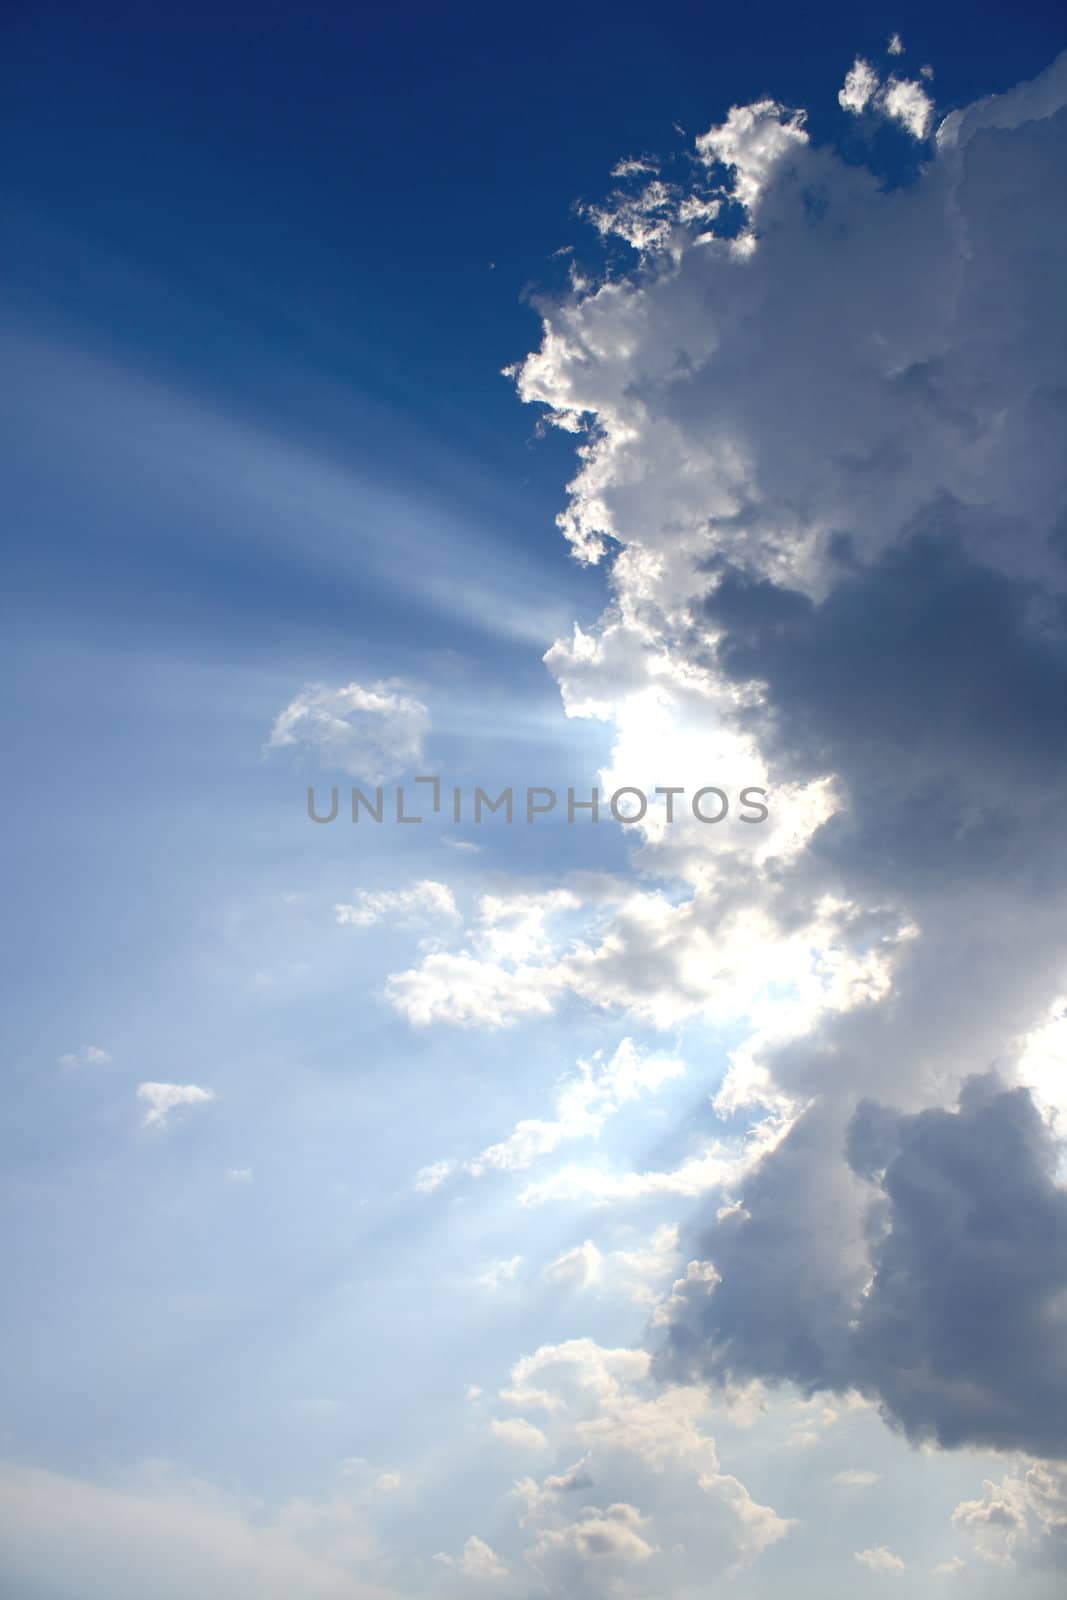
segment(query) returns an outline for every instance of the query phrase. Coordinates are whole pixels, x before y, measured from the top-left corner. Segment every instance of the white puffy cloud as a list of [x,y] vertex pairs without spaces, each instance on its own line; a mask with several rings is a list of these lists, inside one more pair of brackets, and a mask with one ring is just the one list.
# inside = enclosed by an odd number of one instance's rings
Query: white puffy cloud
[[503,1578],[507,1576],[508,1569],[489,1544],[472,1534],[467,1540],[460,1555],[455,1557],[447,1553],[437,1553],[434,1558],[438,1563],[462,1576],[476,1581]]
[[694,1582],[705,1584],[750,1562],[789,1531],[790,1523],[753,1499],[742,1483],[722,1469],[714,1439],[706,1429],[712,1410],[707,1393],[693,1386],[659,1387],[651,1377],[648,1352],[630,1348],[606,1348],[587,1338],[542,1347],[515,1364],[500,1398],[524,1405],[535,1390],[546,1414],[543,1440],[556,1461],[550,1470],[518,1479],[512,1496],[527,1541],[522,1559],[536,1568],[552,1591],[584,1596],[602,1594],[610,1578],[620,1595],[684,1594]]
[[305,688],[276,717],[267,744],[267,753],[290,748],[311,759],[320,771],[343,773],[369,784],[382,784],[423,762],[423,742],[431,727],[428,708],[397,680],[383,680],[364,685],[354,682],[336,687],[318,684]]
[[878,74],[866,60],[857,57],[846,76],[844,84],[838,95],[839,102],[843,108],[856,114],[862,113],[875,95],[880,85]]
[[166,1127],[171,1112],[179,1108],[205,1104],[215,1099],[215,1091],[198,1086],[151,1082],[144,1082],[137,1087],[137,1097],[148,1106],[144,1119],[144,1126]]
[[[872,64],[857,56],[837,97],[841,107],[857,116],[869,109],[901,123],[916,140],[925,140],[932,130],[935,104],[919,80],[901,79],[891,74],[883,85]],[[899,55],[902,50],[893,50],[891,45],[889,54]],[[923,77],[932,77],[932,72],[925,71]]]
[[1067,1569],[1067,1466],[1062,1462],[1025,1460],[998,1482],[986,1480],[980,1497],[958,1504],[951,1519],[955,1530],[969,1538],[978,1557],[984,1562],[1007,1567],[1031,1565]]
[[899,121],[915,139],[920,140],[927,138],[932,128],[934,108],[931,98],[918,81],[890,77],[880,102],[886,115]]
[[550,1555],[571,1553],[583,1562],[644,1562],[655,1554],[655,1547],[649,1544],[642,1531],[648,1521],[636,1508],[625,1503],[616,1503],[604,1509],[593,1506],[584,1507],[577,1521],[559,1527],[546,1529],[533,1549],[533,1559],[540,1562]]

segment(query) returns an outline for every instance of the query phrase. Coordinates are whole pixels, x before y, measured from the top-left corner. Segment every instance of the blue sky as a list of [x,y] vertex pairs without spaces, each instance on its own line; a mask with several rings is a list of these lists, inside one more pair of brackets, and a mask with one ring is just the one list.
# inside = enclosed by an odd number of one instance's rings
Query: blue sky
[[[1060,1591],[1067,1519],[1063,1131],[1067,990],[1060,794],[1067,667],[1062,466],[1064,26],[1053,6],[817,8],[734,15],[695,5],[357,13],[349,7],[22,7],[0,22],[6,815],[5,1066],[0,1571],[12,1600],[121,1600],[138,1595],[689,1599],[893,1591],[1049,1600]],[[428,773],[463,790],[464,818],[348,823],[349,788],[394,794]],[[684,788],[678,820],[566,822],[566,793]],[[535,824],[472,821],[473,788],[551,786],[561,803]],[[708,827],[688,807],[700,785],[721,785],[732,812]],[[768,821],[744,827],[736,798],[747,783],[768,791]],[[336,823],[308,822],[307,787],[342,792]]]

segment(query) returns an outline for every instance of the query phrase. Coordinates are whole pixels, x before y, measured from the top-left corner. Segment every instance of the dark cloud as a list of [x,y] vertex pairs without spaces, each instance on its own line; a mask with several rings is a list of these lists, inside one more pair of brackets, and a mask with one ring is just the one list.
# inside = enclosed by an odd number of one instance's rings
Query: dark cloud
[[[858,1387],[879,1397],[887,1413],[917,1439],[932,1437],[945,1447],[976,1443],[1048,1457],[1067,1456],[1067,1191],[1055,1183],[1057,1146],[1025,1088],[1006,1089],[993,1074],[967,1079],[955,1114],[939,1108],[889,1121],[882,1106],[865,1102],[858,1108],[849,1131],[849,1160],[872,1177],[886,1200],[878,1215],[880,1230],[872,1252],[873,1280],[862,1304],[852,1343]],[[876,1175],[870,1162],[886,1163]]]
[[[1023,1450],[1045,1458],[1067,1457],[1067,1191],[1055,1182],[1057,1145],[1026,1089],[1008,1088],[991,1073],[966,1080],[955,1112],[938,1108],[901,1116],[874,1101],[862,1101],[843,1133],[851,1175],[875,1191],[866,1218],[866,1252],[847,1221],[852,1208],[811,1179],[827,1113],[810,1113],[754,1182],[749,1213],[726,1216],[701,1242],[723,1280],[709,1292],[692,1289],[675,1319],[660,1364],[663,1374],[794,1381],[806,1389],[857,1389],[878,1402],[887,1418],[918,1441]],[[841,1191],[848,1181],[837,1164],[834,1181]],[[830,1294],[825,1262],[832,1263]]]
[[854,861],[868,878],[881,874],[899,890],[912,891],[916,880],[1013,871],[1061,825],[1059,794],[1067,768],[1067,602],[1048,588],[988,567],[967,551],[960,530],[976,517],[947,496],[927,508],[879,560],[861,567],[839,546],[840,580],[821,601],[729,568],[703,604],[703,620],[722,630],[717,661],[736,681],[760,680],[766,699],[748,713],[764,748],[789,774],[837,773],[848,804],[817,844],[823,863]]

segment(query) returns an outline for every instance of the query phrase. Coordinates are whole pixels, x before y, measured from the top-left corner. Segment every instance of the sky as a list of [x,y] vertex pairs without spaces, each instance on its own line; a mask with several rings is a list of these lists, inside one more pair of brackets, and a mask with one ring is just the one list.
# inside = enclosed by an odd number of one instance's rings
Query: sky
[[3,1018],[0,1589],[14,1600],[432,1600],[761,1600],[889,1593],[1054,1600],[1067,1566],[1067,896],[1061,792],[1067,765],[1067,501],[1064,484],[1067,30],[1053,5],[762,8],[737,14],[699,4],[518,8],[65,5],[23,1],[0,16],[0,365],[7,926]]

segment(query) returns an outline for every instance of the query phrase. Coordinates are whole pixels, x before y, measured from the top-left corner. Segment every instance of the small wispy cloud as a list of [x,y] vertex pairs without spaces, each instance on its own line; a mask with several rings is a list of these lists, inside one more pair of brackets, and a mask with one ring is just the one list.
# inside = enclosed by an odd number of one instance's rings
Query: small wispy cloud
[[906,1569],[906,1562],[885,1546],[874,1546],[854,1554],[854,1559],[870,1572],[885,1575],[898,1575]]
[[423,741],[431,726],[428,708],[395,679],[363,685],[355,682],[335,687],[319,684],[307,686],[277,715],[265,748],[265,755],[288,747],[314,758],[317,765],[339,771],[371,784],[384,783],[423,761]]
[[453,895],[448,885],[430,879],[422,879],[403,889],[375,891],[358,890],[352,903],[339,903],[334,907],[338,924],[368,927],[384,920],[401,919],[439,918],[455,922],[462,920]]
[[144,1119],[144,1126],[166,1127],[169,1114],[178,1108],[195,1106],[214,1100],[216,1092],[194,1085],[182,1085],[152,1082],[144,1082],[137,1087],[137,1097],[148,1106]]
[[106,1051],[94,1045],[88,1044],[82,1046],[76,1051],[63,1054],[59,1058],[59,1065],[68,1069],[86,1066],[103,1066],[111,1063],[112,1058]]

